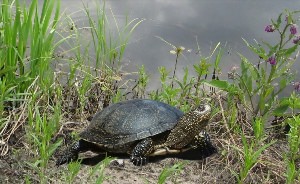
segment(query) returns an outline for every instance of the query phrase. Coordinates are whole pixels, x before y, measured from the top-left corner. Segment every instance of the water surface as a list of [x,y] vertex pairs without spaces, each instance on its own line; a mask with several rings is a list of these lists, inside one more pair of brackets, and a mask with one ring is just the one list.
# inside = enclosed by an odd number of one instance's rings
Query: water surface
[[[221,64],[223,71],[222,77],[226,78],[227,72],[231,67],[240,63],[237,52],[241,53],[254,61],[257,61],[256,56],[249,51],[242,40],[244,38],[253,44],[253,40],[262,40],[274,43],[278,38],[277,33],[266,33],[264,29],[266,25],[270,24],[270,19],[276,19],[278,15],[286,9],[293,10],[300,10],[300,1],[296,0],[283,1],[281,0],[176,0],[155,0],[151,1],[131,0],[106,0],[106,10],[112,11],[119,22],[124,22],[127,15],[131,19],[138,18],[146,20],[136,29],[131,38],[125,54],[124,61],[127,65],[126,69],[132,71],[143,64],[151,76],[151,83],[155,86],[158,76],[157,67],[166,65],[171,72],[175,62],[175,55],[169,54],[172,47],[156,37],[161,37],[176,46],[184,46],[188,52],[184,52],[185,57],[180,57],[178,69],[181,69],[186,66],[191,67],[195,63],[199,62],[200,56],[208,56],[212,48],[219,42],[226,46],[224,55]],[[70,16],[75,20],[77,19],[84,22],[84,17],[81,11],[83,8],[81,0],[62,0],[62,9],[69,13],[74,13]],[[88,4],[92,13],[96,11],[93,1],[83,1]],[[199,45],[200,51],[197,45]]]

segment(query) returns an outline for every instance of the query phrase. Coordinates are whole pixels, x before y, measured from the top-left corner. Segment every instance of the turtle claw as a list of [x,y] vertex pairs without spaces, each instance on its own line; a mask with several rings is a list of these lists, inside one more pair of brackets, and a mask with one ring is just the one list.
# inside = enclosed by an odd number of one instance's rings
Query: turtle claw
[[142,166],[147,164],[148,162],[147,157],[137,156],[131,156],[130,161],[136,166]]
[[56,162],[56,166],[58,166],[62,165],[66,163],[70,163],[68,162],[74,161],[78,159],[78,154],[76,154],[69,152],[70,153],[64,152],[64,154],[58,158]]
[[64,157],[60,157],[62,158],[58,158],[55,165],[58,167],[63,164],[67,163],[69,161]]
[[78,159],[78,156],[75,156],[75,155],[71,157],[65,156],[61,156],[61,157],[57,159],[56,164],[56,166],[58,166],[62,165],[66,163],[68,163],[72,161],[74,161]]
[[146,138],[138,143],[134,148],[131,155],[130,160],[134,165],[139,166],[146,165],[147,163],[147,159],[146,155],[148,155],[152,152],[154,148],[153,147],[153,140],[150,138]]

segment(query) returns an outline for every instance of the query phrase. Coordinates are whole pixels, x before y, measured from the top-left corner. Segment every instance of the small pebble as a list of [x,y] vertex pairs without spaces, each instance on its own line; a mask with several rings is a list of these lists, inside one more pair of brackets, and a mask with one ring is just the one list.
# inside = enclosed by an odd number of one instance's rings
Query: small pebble
[[124,159],[114,159],[116,160],[112,160],[110,163],[111,166],[124,167],[125,166]]

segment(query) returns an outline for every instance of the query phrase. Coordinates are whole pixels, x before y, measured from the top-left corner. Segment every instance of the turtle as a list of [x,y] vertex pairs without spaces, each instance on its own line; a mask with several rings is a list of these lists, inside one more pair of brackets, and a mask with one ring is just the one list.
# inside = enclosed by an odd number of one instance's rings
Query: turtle
[[57,159],[56,164],[58,166],[78,159],[78,153],[87,151],[115,153],[125,153],[130,155],[130,161],[135,165],[145,165],[149,156],[163,155],[170,154],[174,154],[183,152],[210,144],[210,137],[204,130],[209,120],[211,112],[211,107],[207,104],[202,104],[185,114],[177,108],[159,101],[147,99],[134,99],[112,104],[96,113],[87,128],[80,133],[78,139],[63,151]]

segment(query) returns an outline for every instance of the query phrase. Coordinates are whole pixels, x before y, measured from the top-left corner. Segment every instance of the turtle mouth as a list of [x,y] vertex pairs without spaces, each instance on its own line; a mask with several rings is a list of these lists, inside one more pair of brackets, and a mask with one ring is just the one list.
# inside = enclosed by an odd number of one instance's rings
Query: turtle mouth
[[205,115],[210,114],[211,110],[211,109],[210,105],[206,104],[205,105],[201,105],[197,108],[194,110],[194,112],[200,115]]

